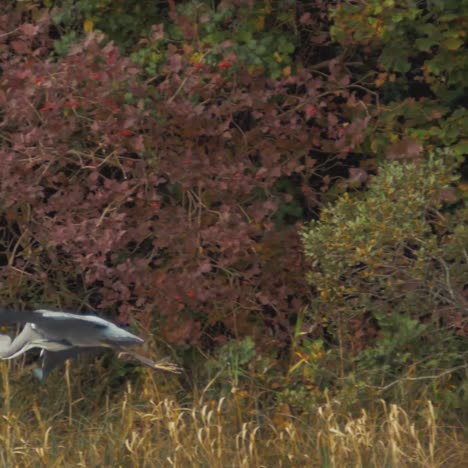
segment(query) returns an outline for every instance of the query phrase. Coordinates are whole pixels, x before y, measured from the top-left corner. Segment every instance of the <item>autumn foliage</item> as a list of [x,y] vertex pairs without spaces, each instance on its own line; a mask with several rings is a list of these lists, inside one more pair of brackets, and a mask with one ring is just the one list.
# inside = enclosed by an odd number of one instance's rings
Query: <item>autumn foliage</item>
[[138,68],[111,43],[102,46],[96,34],[73,46],[68,55],[57,60],[48,60],[50,20],[46,17],[33,25],[11,15],[2,16],[2,29],[14,31],[2,39],[2,72],[0,96],[3,142],[0,158],[2,202],[3,245],[2,294],[12,303],[21,299],[25,304],[52,303],[68,309],[81,305],[117,314],[122,322],[134,317],[149,327],[155,317],[161,333],[170,343],[190,345],[233,337],[254,336],[266,344],[283,345],[289,340],[293,316],[308,300],[301,246],[295,225],[318,209],[331,176],[327,172],[332,165],[343,167],[350,151],[360,142],[369,119],[363,110],[373,99],[350,86],[350,76],[344,68],[334,64],[327,76],[306,70],[275,80],[241,71],[232,75],[227,59],[201,69],[193,64],[183,49],[169,48],[170,56],[157,79],[141,81]]
[[432,396],[453,409],[463,406],[467,392],[461,384],[466,367],[462,341],[466,336],[466,161],[468,126],[462,98],[466,90],[465,7],[457,2],[328,2],[212,1],[156,2],[50,0],[46,2],[5,2],[0,8],[0,292],[1,303],[21,309],[42,305],[72,310],[91,310],[124,322],[136,322],[148,337],[157,336],[183,357],[196,349],[205,355],[203,377],[216,375],[218,390],[234,389],[248,411],[259,406],[257,395],[242,388],[256,382],[265,401],[286,402],[294,409],[312,408],[330,389],[347,402],[375,401],[383,395],[400,398],[408,387],[420,402],[428,398],[427,381],[407,384],[416,375],[433,376]]

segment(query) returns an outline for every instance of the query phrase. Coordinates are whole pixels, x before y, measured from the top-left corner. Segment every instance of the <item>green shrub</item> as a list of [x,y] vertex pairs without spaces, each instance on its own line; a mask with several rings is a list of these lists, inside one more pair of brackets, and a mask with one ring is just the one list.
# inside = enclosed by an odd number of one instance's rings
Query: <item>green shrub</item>
[[371,153],[386,154],[389,145],[397,142],[404,136],[410,136],[425,144],[430,149],[451,146],[454,153],[462,159],[468,148],[468,121],[463,99],[467,92],[468,57],[466,53],[466,38],[468,5],[466,1],[447,1],[431,0],[423,2],[397,2],[393,0],[373,0],[364,2],[341,2],[330,9],[335,22],[331,28],[332,37],[349,50],[354,51],[356,57],[364,62],[359,73],[364,84],[377,91],[383,105],[378,109],[379,119],[378,131],[371,134],[369,140]]
[[[463,338],[466,334],[466,306],[463,293],[468,261],[466,256],[467,234],[466,223],[467,211],[455,195],[456,178],[451,156],[438,154],[414,163],[387,162],[383,164],[366,192],[342,195],[334,205],[322,210],[319,220],[311,222],[301,233],[305,252],[312,264],[307,278],[317,293],[309,318],[320,323],[332,336],[330,343],[335,352],[337,373],[350,382],[382,387],[401,378],[439,374],[445,369],[456,368],[459,372],[467,357],[463,350]],[[452,392],[451,383],[457,379],[456,371],[451,381],[450,374],[439,382],[435,377],[430,383],[436,389],[441,381],[447,391]],[[452,399],[452,403],[459,404],[465,390]],[[422,378],[422,387],[427,388],[428,382]]]

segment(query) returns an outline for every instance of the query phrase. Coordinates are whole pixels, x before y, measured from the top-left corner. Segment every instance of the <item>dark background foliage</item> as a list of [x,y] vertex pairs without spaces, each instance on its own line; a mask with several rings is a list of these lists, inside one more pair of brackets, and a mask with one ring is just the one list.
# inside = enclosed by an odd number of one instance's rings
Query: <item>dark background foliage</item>
[[121,321],[136,313],[140,319],[160,316],[162,333],[173,344],[197,344],[202,340],[251,335],[276,345],[288,342],[294,313],[307,302],[302,255],[295,225],[318,210],[322,199],[323,177],[344,170],[346,156],[359,142],[369,120],[359,103],[372,98],[356,96],[345,68],[335,65],[327,77],[306,70],[274,80],[265,76],[238,72],[211,66],[195,67],[187,53],[174,45],[158,79],[147,85],[139,79],[139,70],[111,44],[101,48],[93,35],[71,48],[67,56],[56,60],[39,60],[50,41],[50,26],[46,18],[37,25],[23,24],[13,38],[5,38],[2,84],[3,128],[9,132],[2,150],[3,194],[7,242],[16,246],[5,254],[5,281],[28,291],[30,301],[47,302],[68,282],[73,295],[59,300],[62,307],[71,308],[79,295],[93,308],[118,310]]
[[[218,367],[226,355],[238,355],[244,369],[257,357],[259,369],[281,368],[270,378],[258,372],[263,385],[282,390],[289,400],[294,379],[298,402],[314,388],[342,387],[336,377],[354,379],[363,362],[376,368],[390,337],[410,328],[419,337],[419,325],[426,327],[429,307],[442,314],[450,301],[452,284],[458,299],[445,318],[430,324],[443,329],[455,340],[453,359],[435,361],[429,371],[465,362],[457,340],[466,335],[466,281],[462,279],[466,258],[457,266],[454,259],[465,254],[457,226],[465,221],[467,127],[462,98],[466,90],[465,23],[462,3],[423,2],[419,4],[371,1],[364,3],[287,1],[279,7],[268,1],[234,2],[113,2],[88,0],[48,2],[5,2],[0,11],[0,263],[0,293],[3,304],[29,308],[40,304],[72,310],[94,310],[123,322],[135,322],[181,350],[196,349],[218,353]],[[364,285],[353,283],[365,264],[354,261],[357,243],[367,244],[386,226],[372,219],[374,204],[359,204],[388,159],[424,164],[436,148],[445,148],[443,159],[449,175],[440,170],[433,194],[439,198],[434,207],[429,203],[408,215],[409,231],[417,231],[422,216],[433,233],[428,249],[443,276],[442,260],[456,279],[445,284],[445,299],[403,306],[396,299],[402,292],[379,283],[382,270],[371,264]],[[400,270],[421,273],[413,253],[415,240],[408,240],[403,252],[396,233],[384,230],[388,239],[375,262],[393,262]],[[375,295],[387,290],[385,314],[355,300],[361,288]],[[304,257],[300,231],[311,220],[322,226],[308,232],[310,245],[323,246]],[[358,242],[340,222],[360,222],[365,228]],[[403,199],[426,178],[404,176]],[[410,360],[404,358],[388,376],[403,376]],[[338,217],[345,196],[352,199],[347,208],[351,221]],[[387,324],[395,303],[406,318]],[[398,178],[383,187],[381,197],[397,188]],[[400,279],[396,270],[384,271],[394,282]],[[341,313],[328,313],[337,297]],[[435,247],[447,244],[456,250],[450,254]],[[325,373],[318,372],[323,358],[328,359]],[[319,259],[322,266],[329,276],[316,273]]]

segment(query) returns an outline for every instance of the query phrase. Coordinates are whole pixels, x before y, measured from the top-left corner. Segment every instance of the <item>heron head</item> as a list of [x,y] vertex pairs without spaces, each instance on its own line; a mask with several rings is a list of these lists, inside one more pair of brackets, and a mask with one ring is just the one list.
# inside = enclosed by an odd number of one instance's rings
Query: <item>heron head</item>
[[124,346],[141,344],[145,341],[143,339],[109,322],[105,324],[96,324],[95,326],[99,329],[100,337],[100,341],[103,346],[107,346],[111,347],[117,345]]

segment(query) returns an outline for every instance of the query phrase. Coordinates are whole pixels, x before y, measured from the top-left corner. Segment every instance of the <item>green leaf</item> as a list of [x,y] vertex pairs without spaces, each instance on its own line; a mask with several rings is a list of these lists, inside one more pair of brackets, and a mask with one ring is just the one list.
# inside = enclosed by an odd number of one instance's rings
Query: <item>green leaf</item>
[[425,38],[419,38],[415,41],[415,45],[419,51],[429,52],[430,51],[432,47],[438,44],[434,39],[427,37]]
[[453,37],[446,40],[441,43],[449,50],[457,50],[462,46],[464,42],[461,38],[457,37]]

